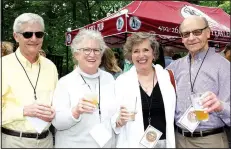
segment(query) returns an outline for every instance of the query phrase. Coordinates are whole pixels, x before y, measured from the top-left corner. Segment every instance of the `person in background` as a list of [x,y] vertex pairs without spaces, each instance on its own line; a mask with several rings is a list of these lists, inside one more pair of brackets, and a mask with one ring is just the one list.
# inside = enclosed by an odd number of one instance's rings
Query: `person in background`
[[127,72],[129,69],[130,71],[130,69],[133,65],[131,58],[131,54],[129,53],[125,53],[124,57],[125,57],[124,63],[124,67],[123,72]]
[[13,27],[13,34],[14,38],[19,44],[19,46],[15,52],[6,56],[2,57],[2,129],[1,127],[2,135],[2,148],[53,148],[53,139],[49,129],[51,122],[55,115],[55,111],[51,106],[51,98],[58,79],[58,75],[56,67],[54,63],[39,54],[39,50],[42,48],[45,27],[44,26],[44,21],[42,17],[36,14],[30,13],[23,13],[15,19]]
[[1,45],[1,55],[2,53],[1,57],[8,55],[12,53],[13,53],[13,46],[14,48],[13,43],[9,42],[3,41]]
[[117,63],[117,61],[114,55],[114,52],[108,47],[107,47],[104,52],[104,54],[103,54],[101,63],[99,67],[103,70],[104,70],[112,74],[115,80],[122,72],[122,71],[119,67]]
[[224,50],[224,54],[225,58],[229,61],[231,61],[231,54],[230,56],[231,52],[231,47],[230,43],[228,43],[225,48]]
[[181,56],[180,54],[174,54],[172,57],[173,60],[176,60],[182,57]]
[[165,66],[166,68],[172,61],[173,63],[173,61],[172,57],[174,53],[172,49],[172,46],[165,46],[164,48],[164,52]]
[[45,51],[41,49],[40,51],[39,49],[39,54],[44,57],[46,57],[46,55]]
[[114,77],[109,73],[100,69],[99,66],[106,47],[104,40],[100,32],[91,30],[82,29],[73,40],[71,45],[72,53],[79,65],[72,72],[61,78],[58,82],[57,87],[54,93],[53,102],[56,111],[56,115],[52,123],[57,130],[55,137],[55,148],[111,148],[115,147],[115,136],[114,131],[115,127],[113,128],[110,121],[112,116],[116,111],[115,103],[114,84]]
[[119,68],[123,69],[120,67],[120,63],[121,61],[120,56],[118,52],[114,52],[114,54],[117,64],[119,67]]
[[[225,124],[230,126],[230,63],[219,54],[215,52],[215,48],[209,47],[208,40],[210,37],[210,30],[208,22],[205,17],[195,16],[191,16],[184,19],[179,28],[180,34],[182,38],[182,42],[188,50],[188,55],[173,62],[166,68],[173,71],[176,82],[177,103],[175,115],[176,129],[176,148],[228,148],[228,143],[224,128]],[[204,93],[201,104],[204,109],[204,113],[208,113],[209,117],[207,121],[183,121],[188,119],[189,114],[187,110],[192,110],[192,103],[190,97],[194,93]]]
[[[163,69],[163,67],[158,64],[153,66],[153,61],[158,60],[157,56],[159,55],[159,44],[152,34],[144,32],[137,32],[129,36],[124,46],[125,52],[130,55],[134,66],[128,71],[120,75],[116,80],[115,89],[117,105],[119,112],[113,118],[114,124],[116,124],[117,130],[117,148],[145,148],[140,143],[142,137],[146,137],[145,132],[150,125],[163,133],[155,148],[175,148],[174,121],[174,117],[176,97],[173,85],[172,85],[168,71]],[[130,112],[131,110],[135,113],[135,117],[134,121],[129,121]],[[151,141],[156,138],[154,134],[154,138],[149,139]],[[147,135],[149,138],[153,136]]]

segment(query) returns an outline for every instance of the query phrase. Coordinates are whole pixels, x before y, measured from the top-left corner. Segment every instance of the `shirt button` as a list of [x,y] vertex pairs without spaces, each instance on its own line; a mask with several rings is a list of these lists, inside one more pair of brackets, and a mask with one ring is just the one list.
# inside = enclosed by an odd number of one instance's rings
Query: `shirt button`
[[187,83],[190,84],[190,82]]

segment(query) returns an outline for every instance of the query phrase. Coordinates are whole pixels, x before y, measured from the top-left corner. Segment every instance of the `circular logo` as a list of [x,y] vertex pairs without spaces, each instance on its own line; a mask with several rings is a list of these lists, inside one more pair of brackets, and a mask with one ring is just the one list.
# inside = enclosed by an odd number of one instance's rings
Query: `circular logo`
[[141,25],[141,22],[137,17],[133,16],[129,19],[129,23],[130,27],[134,30],[136,30],[140,29]]
[[157,136],[156,132],[152,131],[150,131],[146,134],[146,138],[148,142],[154,142],[156,140]]
[[124,21],[122,17],[120,17],[117,19],[116,26],[118,31],[121,31],[124,25]]
[[193,123],[197,121],[196,116],[194,112],[195,111],[190,111],[187,116],[187,119],[191,122]]
[[66,36],[66,43],[69,44],[71,43],[71,33],[68,33]]

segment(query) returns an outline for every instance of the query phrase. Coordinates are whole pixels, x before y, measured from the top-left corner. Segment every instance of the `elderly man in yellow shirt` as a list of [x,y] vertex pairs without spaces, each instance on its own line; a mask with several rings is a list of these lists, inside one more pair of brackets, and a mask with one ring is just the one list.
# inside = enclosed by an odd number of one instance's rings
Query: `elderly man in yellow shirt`
[[53,139],[51,134],[48,129],[55,115],[55,111],[51,106],[52,98],[52,94],[55,88],[58,79],[58,75],[56,67],[51,61],[42,56],[38,53],[42,46],[44,34],[44,20],[39,15],[31,13],[24,13],[17,17],[15,20],[13,28],[13,34],[15,39],[19,44],[19,48],[13,53],[2,58],[2,125],[1,129],[2,133],[2,148],[53,148]]

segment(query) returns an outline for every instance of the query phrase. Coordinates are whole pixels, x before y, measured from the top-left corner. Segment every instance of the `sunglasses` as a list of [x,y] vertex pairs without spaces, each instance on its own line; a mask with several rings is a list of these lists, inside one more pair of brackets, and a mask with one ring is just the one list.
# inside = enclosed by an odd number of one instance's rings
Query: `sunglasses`
[[180,33],[182,38],[186,38],[190,37],[190,33],[191,33],[195,36],[200,36],[202,34],[203,30],[204,30],[209,26],[207,26],[201,29],[197,29],[190,32],[182,32]]
[[40,31],[38,32],[24,32],[19,34],[22,34],[24,38],[28,39],[32,37],[34,33],[37,39],[38,38],[42,38],[44,36],[45,32]]

